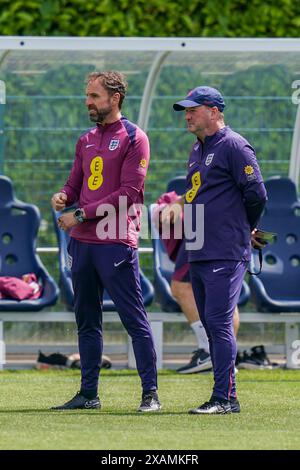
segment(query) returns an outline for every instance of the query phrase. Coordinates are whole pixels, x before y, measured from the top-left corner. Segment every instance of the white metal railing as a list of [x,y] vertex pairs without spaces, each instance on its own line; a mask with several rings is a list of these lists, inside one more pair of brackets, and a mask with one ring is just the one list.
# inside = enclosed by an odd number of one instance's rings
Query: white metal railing
[[[59,252],[59,248],[57,247],[37,247],[36,251],[38,252],[36,253],[57,253]],[[139,247],[138,250],[139,253],[153,253],[153,248],[151,247]]]
[[[280,323],[285,325],[285,351],[287,360],[286,364],[288,368],[300,370],[300,344],[299,335],[300,313],[251,313],[241,313],[240,318],[240,323]],[[0,345],[2,348],[0,352],[0,370],[2,370],[5,363],[5,344],[3,323],[8,322],[70,322],[74,323],[74,313],[68,312],[46,312],[40,314],[29,312],[0,312]],[[157,366],[160,370],[163,366],[163,332],[164,324],[169,323],[186,323],[186,317],[180,313],[162,312],[148,312],[148,317],[151,324],[157,356]],[[135,368],[135,361],[130,337],[128,337],[128,368]],[[119,315],[115,312],[105,312],[103,318],[105,322],[120,322]]]

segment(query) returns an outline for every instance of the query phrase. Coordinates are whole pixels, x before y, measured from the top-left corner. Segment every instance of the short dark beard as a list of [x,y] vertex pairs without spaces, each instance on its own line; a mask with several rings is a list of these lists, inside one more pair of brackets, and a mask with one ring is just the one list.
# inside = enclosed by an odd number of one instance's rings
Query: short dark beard
[[98,112],[94,115],[90,115],[90,119],[92,122],[96,122],[103,123],[105,119],[109,114],[112,110],[111,105],[110,107],[104,108],[103,108],[100,110],[99,110],[95,108],[90,108],[92,109]]

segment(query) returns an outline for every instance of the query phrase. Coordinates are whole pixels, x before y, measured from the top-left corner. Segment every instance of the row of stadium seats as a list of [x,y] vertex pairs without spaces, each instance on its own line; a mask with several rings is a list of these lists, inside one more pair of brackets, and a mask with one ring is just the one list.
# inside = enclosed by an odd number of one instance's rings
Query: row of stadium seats
[[[262,229],[278,233],[276,242],[264,249],[263,258],[263,268],[260,276],[250,276],[249,286],[244,282],[238,305],[245,305],[252,293],[258,312],[285,312],[300,311],[300,206],[295,185],[289,178],[274,177],[266,181],[268,200],[260,225]],[[15,198],[11,179],[0,175],[0,276],[9,276],[20,277],[25,273],[35,273],[43,286],[42,296],[38,299],[17,301],[8,299],[0,299],[0,311],[38,311],[57,302],[59,292],[58,287],[41,262],[36,252],[36,242],[40,219],[39,210],[35,206],[24,203]],[[154,237],[152,240],[154,256],[154,288],[142,271],[140,275],[145,306],[150,305],[155,295],[164,312],[177,312],[181,309],[171,294],[170,283],[174,265],[170,260],[160,239]],[[73,311],[73,291],[67,253],[68,234],[58,229],[56,221],[57,214],[53,213],[54,221],[59,246],[60,282],[61,296],[68,309]],[[180,176],[169,182],[167,192],[174,191],[178,194],[184,194],[185,178]],[[114,304],[105,291],[103,305],[103,311],[115,311]],[[252,264],[258,265],[258,253],[253,249]]]

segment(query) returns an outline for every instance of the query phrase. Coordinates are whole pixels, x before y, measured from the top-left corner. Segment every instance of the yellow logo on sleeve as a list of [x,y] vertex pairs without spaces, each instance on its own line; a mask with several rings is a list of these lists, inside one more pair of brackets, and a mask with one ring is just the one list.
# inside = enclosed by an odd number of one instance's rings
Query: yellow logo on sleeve
[[192,183],[192,188],[188,191],[187,192],[185,197],[187,202],[190,203],[192,202],[196,195],[198,191],[201,186],[201,181],[200,172],[198,171],[192,175],[191,181]]
[[140,165],[142,168],[146,168],[147,164],[147,163],[146,159],[141,159],[140,164]]
[[95,156],[91,162],[90,167],[91,174],[89,178],[88,179],[88,186],[90,190],[96,190],[100,188],[103,183],[103,174],[102,176],[103,168],[103,158],[99,156]]
[[252,175],[254,172],[254,168],[250,165],[248,165],[244,168],[245,174],[250,175]]

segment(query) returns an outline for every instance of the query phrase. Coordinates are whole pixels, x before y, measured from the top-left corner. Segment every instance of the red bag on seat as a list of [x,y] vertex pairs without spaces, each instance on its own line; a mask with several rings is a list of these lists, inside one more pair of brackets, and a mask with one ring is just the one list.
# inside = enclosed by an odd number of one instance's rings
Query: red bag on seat
[[33,288],[29,284],[18,278],[9,276],[0,277],[0,290],[4,298],[9,298],[17,300],[22,300],[30,298],[33,293]]
[[41,296],[41,287],[37,282],[35,274],[29,274],[23,276],[23,280],[15,277],[7,276],[0,277],[0,298],[7,298],[21,301],[27,299],[35,299]]

